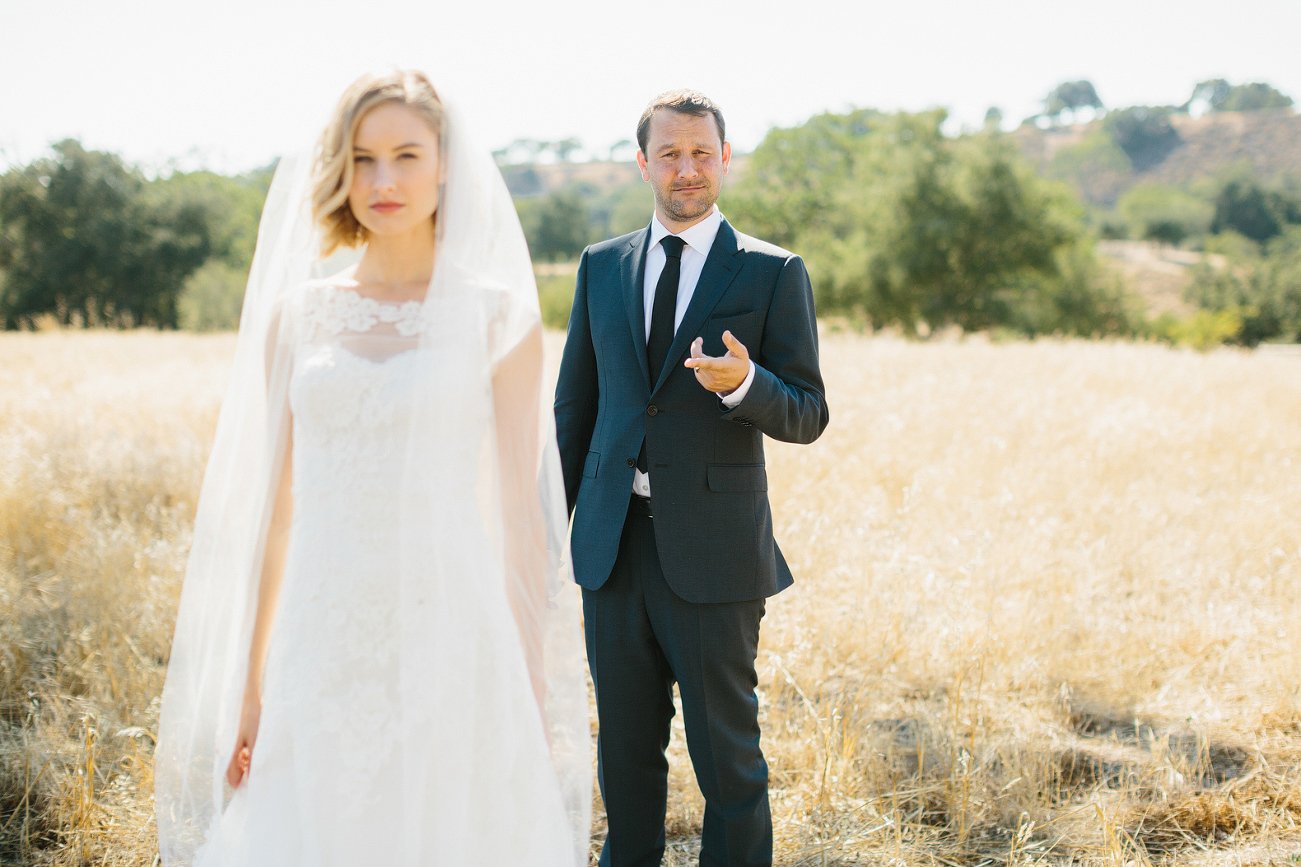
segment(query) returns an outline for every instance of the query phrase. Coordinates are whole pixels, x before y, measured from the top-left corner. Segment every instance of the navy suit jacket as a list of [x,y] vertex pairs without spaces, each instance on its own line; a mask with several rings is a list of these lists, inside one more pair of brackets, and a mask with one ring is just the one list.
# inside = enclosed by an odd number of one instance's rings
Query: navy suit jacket
[[[771,596],[793,583],[791,572],[774,540],[762,440],[764,434],[781,441],[810,443],[822,433],[830,419],[818,362],[817,331],[811,287],[802,259],[784,250],[737,232],[724,220],[719,229],[658,381],[650,382],[646,348],[643,282],[650,228],[591,246],[582,255],[556,394],[555,414],[568,503],[573,517],[571,546],[577,583],[595,591],[608,579],[616,558],[631,491],[635,464],[644,439],[650,474],[656,543],[666,581],[685,601],[707,603],[752,600]],[[730,410],[696,381],[693,370],[683,366],[692,341],[700,335],[707,356],[724,355],[723,331],[728,330],[746,346],[757,369],[751,387],[739,405]]]

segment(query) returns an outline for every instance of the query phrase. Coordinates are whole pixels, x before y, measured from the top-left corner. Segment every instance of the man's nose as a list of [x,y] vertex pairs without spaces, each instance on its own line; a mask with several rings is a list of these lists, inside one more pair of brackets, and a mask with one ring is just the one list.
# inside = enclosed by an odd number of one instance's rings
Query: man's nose
[[699,174],[699,169],[695,160],[688,156],[684,156],[681,160],[678,167],[678,177],[683,178],[690,178]]

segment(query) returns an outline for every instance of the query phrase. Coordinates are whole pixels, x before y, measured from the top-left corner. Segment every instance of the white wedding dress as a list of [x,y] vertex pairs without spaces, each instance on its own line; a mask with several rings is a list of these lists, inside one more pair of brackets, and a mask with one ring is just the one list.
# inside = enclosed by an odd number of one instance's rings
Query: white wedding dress
[[[318,280],[293,293],[284,308],[294,342],[288,391],[292,422],[293,516],[287,565],[265,667],[262,715],[248,775],[210,831],[196,861],[203,867],[293,867],[574,865],[573,835],[505,587],[490,524],[482,519],[484,443],[490,441],[491,403],[468,391],[484,385],[466,370],[487,369],[492,359],[463,357],[464,329],[481,330],[490,346],[496,298],[484,289],[404,304],[378,302],[331,283]],[[409,526],[409,515],[428,516],[427,527]],[[425,438],[427,448],[410,449],[411,437]]]

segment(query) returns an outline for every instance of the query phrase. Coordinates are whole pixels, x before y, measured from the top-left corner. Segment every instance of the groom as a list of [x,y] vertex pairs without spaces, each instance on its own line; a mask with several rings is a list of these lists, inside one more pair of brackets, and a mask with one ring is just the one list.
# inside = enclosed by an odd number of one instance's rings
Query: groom
[[637,128],[641,174],[653,187],[656,206],[649,228],[588,247],[581,260],[554,406],[572,527],[575,578],[583,588],[586,645],[599,708],[598,777],[608,816],[608,832],[599,863],[605,867],[659,865],[663,852],[673,682],[678,683],[690,757],[706,803],[700,865],[770,865],[772,830],[757,714],[755,659],[765,599],[792,584],[792,576],[773,538],[762,437],[809,444],[828,424],[810,282],[798,256],[735,231],[715,206],[731,154],[720,109],[702,94],[686,90],[663,94],[646,107]]

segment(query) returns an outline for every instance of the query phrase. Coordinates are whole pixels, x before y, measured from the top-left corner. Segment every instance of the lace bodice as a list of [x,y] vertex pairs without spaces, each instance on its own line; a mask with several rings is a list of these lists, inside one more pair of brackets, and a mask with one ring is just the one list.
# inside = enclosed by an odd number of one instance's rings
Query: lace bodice
[[[403,432],[409,425],[415,375],[422,360],[418,337],[424,325],[421,304],[381,304],[349,290],[320,292],[322,303],[310,303],[304,311],[307,326],[295,351],[289,396],[293,416],[295,500],[343,497],[350,499],[369,494],[379,495],[392,486]],[[382,322],[407,333],[383,337],[372,334],[372,329]]]
[[[288,397],[293,416],[294,500],[307,498],[314,504],[337,500],[344,509],[364,498],[390,496],[404,472],[443,474],[428,481],[451,495],[451,487],[473,484],[474,456],[488,422],[484,400],[463,400],[465,389],[484,388],[475,371],[443,349],[451,341],[438,339],[450,328],[483,329],[483,319],[466,300],[436,299],[398,303],[377,301],[350,289],[320,283],[308,285],[297,302],[298,330]],[[437,430],[422,431],[431,435],[428,461],[408,462],[415,408],[431,404],[458,408],[458,412],[437,414]],[[367,510],[354,510],[354,521],[367,514]],[[479,414],[464,409],[479,406]]]

